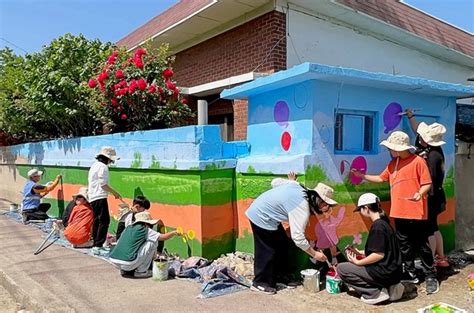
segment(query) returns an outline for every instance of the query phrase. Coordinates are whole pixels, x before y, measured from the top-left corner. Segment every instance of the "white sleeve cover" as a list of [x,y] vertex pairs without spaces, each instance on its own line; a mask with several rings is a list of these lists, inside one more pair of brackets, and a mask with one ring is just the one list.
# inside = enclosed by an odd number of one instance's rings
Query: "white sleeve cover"
[[296,183],[300,184],[296,181],[282,178],[276,178],[271,181],[271,187],[274,188],[290,183]]
[[304,251],[308,249],[311,246],[305,236],[305,232],[309,219],[309,209],[307,200],[303,200],[296,208],[289,212],[288,217],[289,221],[291,236],[292,239],[297,246]]

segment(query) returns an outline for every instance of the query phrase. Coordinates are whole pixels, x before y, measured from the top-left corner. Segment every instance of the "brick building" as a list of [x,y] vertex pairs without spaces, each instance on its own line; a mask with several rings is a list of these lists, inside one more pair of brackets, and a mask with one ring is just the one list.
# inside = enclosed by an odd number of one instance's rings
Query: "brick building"
[[397,0],[362,1],[350,0],[324,0],[318,1],[296,0],[291,1],[281,0],[183,0],[138,28],[117,42],[131,51],[150,39],[154,45],[169,43],[171,52],[177,57],[174,66],[176,78],[184,94],[190,94],[191,106],[195,106],[197,98],[208,101],[209,124],[222,124],[223,136],[226,140],[241,140],[246,138],[247,124],[247,103],[241,100],[234,101],[219,99],[219,93],[224,89],[307,61],[395,74],[415,76],[466,84],[466,79],[474,74],[474,42],[472,34],[442,21]]

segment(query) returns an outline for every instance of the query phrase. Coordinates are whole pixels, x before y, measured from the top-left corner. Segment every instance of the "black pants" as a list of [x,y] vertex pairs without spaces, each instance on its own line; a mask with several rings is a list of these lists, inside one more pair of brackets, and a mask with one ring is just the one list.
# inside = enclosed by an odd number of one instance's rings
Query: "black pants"
[[277,279],[287,274],[287,251],[289,243],[289,239],[282,225],[278,226],[277,230],[273,231],[264,229],[250,222],[253,233],[254,241],[254,271],[255,277],[253,282],[257,285],[276,288]]
[[94,242],[94,246],[98,247],[102,247],[106,240],[108,229],[110,222],[110,218],[107,199],[100,199],[90,203],[91,207],[93,208],[94,218],[92,233],[93,240]]
[[427,278],[436,278],[436,274],[433,262],[433,256],[428,242],[429,232],[428,220],[420,220],[402,219],[396,218],[395,221],[396,231],[396,235],[399,242],[404,267],[404,271],[407,271],[415,275],[415,258],[417,253],[419,254],[423,268],[423,270]]
[[45,220],[49,218],[49,216],[45,213],[51,208],[51,204],[47,203],[41,203],[37,208],[30,210],[26,210],[22,212],[26,215],[26,221],[31,220]]

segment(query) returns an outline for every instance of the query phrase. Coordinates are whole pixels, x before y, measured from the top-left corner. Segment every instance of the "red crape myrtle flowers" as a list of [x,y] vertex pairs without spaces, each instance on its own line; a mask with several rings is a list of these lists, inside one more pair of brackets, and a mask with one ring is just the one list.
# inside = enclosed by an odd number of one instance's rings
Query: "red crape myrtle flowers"
[[98,102],[97,108],[100,117],[111,131],[123,131],[142,130],[177,126],[185,124],[192,114],[187,105],[188,101],[181,94],[176,82],[172,80],[174,73],[170,65],[172,60],[167,57],[166,50],[161,48],[155,53],[151,53],[142,47],[132,52],[114,50],[103,64],[102,70],[88,81],[88,86],[97,92]]

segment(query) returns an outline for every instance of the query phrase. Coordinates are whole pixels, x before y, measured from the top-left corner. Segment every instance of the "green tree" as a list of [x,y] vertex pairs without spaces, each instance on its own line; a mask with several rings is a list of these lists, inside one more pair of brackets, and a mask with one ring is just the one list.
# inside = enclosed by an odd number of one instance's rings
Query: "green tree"
[[24,117],[29,111],[28,105],[26,105],[24,98],[25,91],[24,84],[25,80],[24,75],[25,58],[15,55],[10,48],[0,49],[0,131],[5,133],[10,136],[14,135],[20,138],[26,137],[30,135],[29,130],[29,126]]
[[112,43],[103,43],[98,40],[88,40],[83,35],[75,36],[67,34],[54,40],[40,52],[26,55],[25,57],[17,56],[9,49],[0,50],[0,127],[9,134],[23,141],[27,141],[43,139],[73,137],[96,134],[102,132],[102,124],[96,117],[91,101],[93,94],[85,82],[91,76],[96,73],[101,61],[112,52]]

